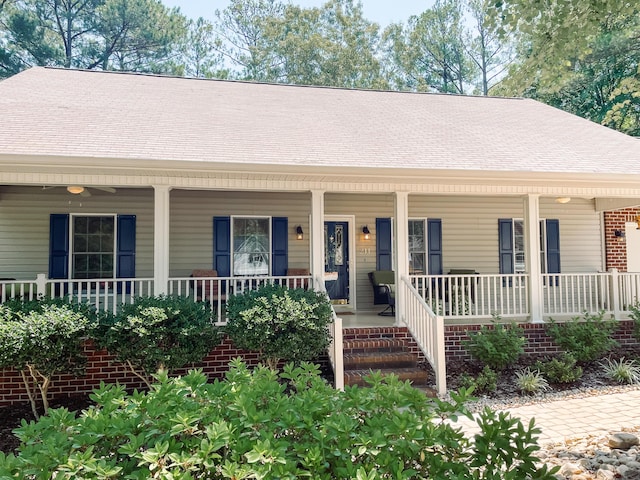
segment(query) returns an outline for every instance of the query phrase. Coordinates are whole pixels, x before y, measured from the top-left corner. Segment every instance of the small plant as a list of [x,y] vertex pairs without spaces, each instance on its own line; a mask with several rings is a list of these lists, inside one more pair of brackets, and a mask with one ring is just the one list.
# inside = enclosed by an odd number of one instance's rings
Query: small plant
[[480,393],[485,393],[494,392],[497,388],[497,373],[487,366],[485,366],[481,372],[474,378],[473,376],[466,372],[461,375],[460,382],[461,386],[465,388],[469,388],[473,387],[475,392]]
[[535,369],[539,370],[551,383],[573,383],[583,376],[583,368],[576,365],[577,362],[575,357],[572,354],[564,353],[545,362],[539,361],[535,362]]
[[241,349],[259,352],[263,361],[271,368],[275,369],[281,360],[297,363],[304,361],[313,361],[326,351],[330,341],[328,326],[332,320],[332,311],[330,301],[325,293],[297,288],[293,289],[278,285],[268,284],[232,297],[228,300],[227,309],[228,321],[225,330],[236,347]]
[[463,345],[470,354],[477,360],[495,370],[502,370],[507,366],[515,362],[524,352],[524,346],[526,342],[523,329],[514,324],[505,325],[501,323],[499,315],[494,315],[492,327],[483,325],[479,331],[475,332],[467,332],[469,339],[463,342]]
[[0,367],[12,367],[20,372],[35,417],[39,418],[35,398],[39,390],[45,415],[48,410],[48,394],[56,374],[67,373],[78,375],[82,373],[86,359],[83,352],[83,344],[95,319],[94,315],[84,315],[91,310],[85,305],[65,303],[47,303],[29,302],[29,306],[19,303],[11,303],[16,309],[6,305],[0,305]]
[[520,391],[529,394],[533,394],[548,390],[550,389],[549,385],[547,381],[538,370],[532,370],[528,367],[523,370],[516,372],[516,383]]
[[604,321],[604,311],[597,314],[584,313],[583,318],[575,317],[570,321],[565,323],[557,323],[553,319],[547,327],[547,332],[561,348],[575,357],[577,361],[582,363],[594,361],[601,357],[619,344],[611,337],[618,327],[618,322],[614,319]]
[[601,365],[604,369],[607,376],[618,383],[623,384],[629,384],[640,383],[640,365],[636,364],[633,360],[625,360],[623,356],[619,361],[608,359],[604,360]]
[[102,317],[94,334],[96,341],[101,347],[105,348],[149,386],[151,376],[161,369],[169,370],[200,361],[219,343],[220,338],[217,330],[211,320],[211,313],[209,304],[205,302],[196,302],[191,298],[179,296],[137,297],[132,304],[122,304],[116,315],[107,312]]

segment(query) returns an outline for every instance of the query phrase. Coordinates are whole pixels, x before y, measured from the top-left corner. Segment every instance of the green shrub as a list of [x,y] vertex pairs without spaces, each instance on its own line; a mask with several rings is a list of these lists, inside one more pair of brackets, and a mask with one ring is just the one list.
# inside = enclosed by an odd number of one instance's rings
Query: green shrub
[[447,421],[464,412],[465,392],[453,395],[453,402],[431,399],[396,377],[374,374],[369,379],[369,388],[349,387],[343,392],[333,389],[319,377],[317,367],[303,363],[300,367],[286,366],[280,376],[267,367],[258,367],[252,372],[235,360],[224,381],[209,383],[201,372],[193,372],[182,378],[169,379],[164,371],[149,392],[128,394],[119,386],[103,386],[91,396],[97,404],[77,417],[63,409],[53,411],[37,423],[24,423],[16,432],[22,443],[18,455],[0,456],[0,478],[99,478],[248,479],[390,479],[447,478],[489,480],[553,479],[552,473],[538,466],[536,438],[540,431],[531,423],[526,427],[506,412],[496,413],[487,408],[479,416],[480,432],[468,438],[461,429]]
[[83,343],[89,333],[92,324],[96,317],[81,313],[91,309],[67,303],[53,304],[29,302],[31,309],[22,304],[12,303],[0,306],[0,368],[12,367],[19,371],[23,380],[35,418],[39,416],[35,400],[35,389],[39,391],[45,414],[48,409],[48,393],[53,381],[53,376],[60,373],[81,374],[86,361],[83,352]]
[[528,367],[520,371],[516,372],[516,384],[521,392],[532,394],[548,390],[550,388],[547,381],[538,370],[532,370]]
[[325,293],[301,289],[290,289],[279,285],[267,284],[255,290],[232,296],[228,301],[227,308],[228,323],[225,329],[234,345],[241,349],[259,352],[263,361],[272,368],[276,368],[279,361],[293,362],[312,361],[325,352],[330,342],[328,326],[332,320],[332,311],[330,301]]
[[575,357],[572,354],[564,353],[545,362],[539,361],[535,362],[535,369],[539,370],[551,383],[573,383],[582,377],[583,371],[581,367],[576,365],[577,362]]
[[475,332],[466,332],[469,338],[463,342],[463,345],[473,358],[495,370],[502,370],[508,365],[517,361],[520,356],[524,353],[524,346],[526,342],[523,329],[514,324],[506,325],[499,323],[500,317],[495,314],[492,327],[483,325],[479,331]]
[[612,337],[618,326],[618,322],[613,319],[604,321],[604,311],[597,314],[584,313],[583,318],[576,317],[565,323],[556,323],[553,319],[547,327],[547,333],[563,349],[574,356],[578,362],[584,363],[597,360],[619,344]]
[[461,375],[460,383],[465,388],[473,388],[476,393],[488,393],[496,391],[497,387],[497,373],[487,366],[486,365],[483,369],[475,378],[466,372]]
[[618,361],[607,359],[601,363],[602,368],[604,369],[607,376],[618,383],[623,384],[629,384],[640,383],[640,366],[632,360],[627,361],[623,358]]
[[94,334],[97,344],[116,357],[118,361],[128,366],[130,370],[149,385],[151,376],[160,369],[170,370],[200,361],[220,342],[220,337],[217,329],[211,320],[211,313],[209,304],[205,302],[196,302],[191,298],[179,296],[159,296],[155,297],[137,297],[132,304],[122,304],[116,315],[107,312],[102,316]]

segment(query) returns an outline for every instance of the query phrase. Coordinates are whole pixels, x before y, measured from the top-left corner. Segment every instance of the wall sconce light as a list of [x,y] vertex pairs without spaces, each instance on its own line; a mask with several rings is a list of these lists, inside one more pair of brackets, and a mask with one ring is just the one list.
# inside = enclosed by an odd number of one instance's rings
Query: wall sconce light
[[618,229],[614,231],[614,236],[616,237],[617,241],[622,242],[625,237],[625,232],[621,230]]
[[299,224],[296,228],[296,236],[297,240],[303,240],[303,237],[304,235],[302,227]]
[[571,201],[571,197],[557,197],[555,200],[556,203],[565,204],[570,202]]
[[370,232],[367,225],[365,225],[362,230],[363,234],[363,236],[364,240],[369,240],[370,238]]

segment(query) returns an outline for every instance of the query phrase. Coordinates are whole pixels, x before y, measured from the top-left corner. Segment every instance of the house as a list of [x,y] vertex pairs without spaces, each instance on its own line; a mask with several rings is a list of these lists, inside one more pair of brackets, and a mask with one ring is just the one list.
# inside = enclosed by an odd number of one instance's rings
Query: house
[[[377,312],[368,272],[393,269],[396,288],[395,317],[379,318],[390,325],[406,325],[433,364],[444,355],[443,329],[487,322],[494,314],[535,325],[550,317],[559,318],[603,310],[622,319],[640,296],[640,275],[614,263],[614,247],[625,242],[625,254],[637,258],[640,242],[633,225],[640,199],[640,141],[530,99],[406,93],[266,84],[35,67],[0,82],[0,278],[0,300],[19,295],[76,295],[111,309],[130,295],[170,293],[193,294],[191,273],[198,268],[217,271],[208,288],[225,294],[209,295],[219,321],[224,322],[224,297],[266,281],[288,282],[287,271],[310,271],[304,280],[328,291],[339,313]],[[607,212],[625,211],[623,226],[606,225]]]

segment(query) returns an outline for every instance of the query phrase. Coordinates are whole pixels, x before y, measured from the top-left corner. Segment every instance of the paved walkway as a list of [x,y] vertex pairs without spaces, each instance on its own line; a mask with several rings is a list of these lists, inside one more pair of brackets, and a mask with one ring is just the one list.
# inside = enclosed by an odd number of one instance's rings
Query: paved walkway
[[[583,398],[558,400],[508,409],[512,416],[520,418],[525,426],[531,418],[535,418],[535,424],[542,432],[539,437],[539,444],[564,441],[564,439],[592,434],[602,434],[612,431],[618,431],[625,427],[631,427],[640,426],[640,390],[633,390],[628,392],[597,395]],[[468,433],[475,433],[479,431],[477,424],[467,418],[462,418],[457,421]]]

